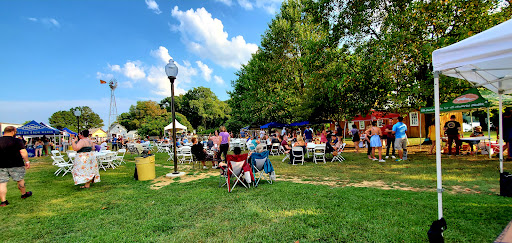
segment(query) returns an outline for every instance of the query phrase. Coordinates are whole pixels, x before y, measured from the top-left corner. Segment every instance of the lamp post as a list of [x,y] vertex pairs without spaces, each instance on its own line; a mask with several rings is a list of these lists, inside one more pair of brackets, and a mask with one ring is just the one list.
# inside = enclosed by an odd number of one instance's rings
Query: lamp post
[[171,176],[176,176],[180,175],[180,174],[177,169],[176,138],[176,133],[175,114],[174,93],[174,82],[178,73],[178,68],[175,63],[173,59],[171,58],[168,63],[165,67],[165,71],[170,81],[171,85],[171,101],[172,121],[173,125],[172,128],[173,132],[172,133],[173,150],[174,156],[173,155],[174,161],[174,171]]
[[74,114],[77,118],[77,130],[78,134],[80,133],[79,122],[79,118],[81,115],[81,110],[80,112],[79,108],[77,108],[74,110]]

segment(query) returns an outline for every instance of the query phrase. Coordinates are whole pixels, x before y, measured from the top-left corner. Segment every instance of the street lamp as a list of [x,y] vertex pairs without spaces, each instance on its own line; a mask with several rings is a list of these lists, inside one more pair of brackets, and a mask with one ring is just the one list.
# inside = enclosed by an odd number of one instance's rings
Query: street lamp
[[77,130],[78,134],[80,133],[79,122],[79,118],[81,115],[81,110],[80,112],[79,108],[77,108],[74,110],[74,114],[77,118]]
[[177,171],[177,167],[176,140],[176,133],[175,114],[174,93],[174,82],[178,73],[178,68],[175,63],[173,59],[171,58],[168,63],[165,67],[165,71],[170,81],[171,85],[171,103],[172,119],[173,127],[172,125],[173,133],[173,138],[172,143],[173,141],[174,162],[174,172],[169,176],[177,176],[181,174]]

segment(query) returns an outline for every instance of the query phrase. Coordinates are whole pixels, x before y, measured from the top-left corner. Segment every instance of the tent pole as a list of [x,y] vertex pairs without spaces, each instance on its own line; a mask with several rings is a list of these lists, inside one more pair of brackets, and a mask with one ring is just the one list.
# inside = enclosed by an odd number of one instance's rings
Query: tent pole
[[345,142],[346,133],[347,129],[346,131],[347,127],[347,121],[345,121],[344,124],[343,138],[343,142]]
[[502,103],[502,91],[499,91],[499,142],[500,152],[499,156],[500,166],[500,173],[503,173],[503,124]]
[[490,109],[488,106],[487,111],[487,119],[488,133],[489,143],[487,151],[488,151],[489,158],[491,159],[491,155],[492,156],[490,152],[491,150],[491,137],[490,120]]
[[440,132],[441,127],[440,122],[440,111],[439,88],[439,71],[434,71],[434,87],[435,109],[435,119],[436,141],[437,141],[436,146],[436,162],[437,182],[438,204],[438,219],[443,218],[442,197],[442,191],[443,193],[442,185],[441,162],[441,139],[440,135],[441,131]]
[[421,114],[422,113],[418,112],[419,126],[420,143],[419,145],[420,149],[421,152],[422,146],[422,141],[421,143],[422,135],[422,127],[421,118]]
[[472,109],[470,112],[470,118],[471,126],[472,134],[474,132],[473,123]]

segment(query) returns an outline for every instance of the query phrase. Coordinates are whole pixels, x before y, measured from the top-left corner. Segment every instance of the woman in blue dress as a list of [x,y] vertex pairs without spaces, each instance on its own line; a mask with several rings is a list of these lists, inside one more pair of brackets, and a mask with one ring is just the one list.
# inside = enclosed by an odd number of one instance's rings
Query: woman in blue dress
[[[372,125],[371,128],[366,131],[367,134],[370,138],[370,146],[372,149],[372,157],[374,161],[384,162],[386,161],[382,159],[382,147],[381,138],[382,132],[377,125],[377,121],[372,121]],[[379,159],[375,159],[375,151],[377,147],[378,149]]]

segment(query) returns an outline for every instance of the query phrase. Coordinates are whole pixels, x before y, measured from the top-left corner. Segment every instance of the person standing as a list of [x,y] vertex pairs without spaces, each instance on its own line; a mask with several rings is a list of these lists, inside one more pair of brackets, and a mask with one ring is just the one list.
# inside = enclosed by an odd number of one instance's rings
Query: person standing
[[390,118],[387,125],[385,126],[385,130],[387,134],[386,145],[386,157],[384,158],[388,159],[389,157],[389,153],[391,147],[392,149],[392,156],[391,154],[392,159],[395,159],[395,145],[394,147],[395,140],[395,136],[392,131],[394,122],[392,118]]
[[220,128],[220,132],[221,131],[219,135],[221,139],[220,144],[219,153],[219,157],[217,158],[221,159],[221,155],[224,154],[224,160],[227,164],[227,154],[229,149],[230,137],[229,133],[227,131],[225,126],[221,126]]
[[15,138],[16,128],[12,126],[7,126],[4,130],[4,135],[0,139],[0,208],[9,205],[9,203],[6,199],[7,189],[7,184],[9,180],[9,177],[16,181],[21,194],[21,198],[25,199],[33,195],[31,191],[26,191],[24,178],[26,170],[30,168],[30,162],[28,158],[28,154],[22,140]]
[[111,144],[112,142],[112,151],[117,151],[118,149],[118,139],[116,135],[114,133],[113,135],[112,140]]
[[[370,141],[369,145],[371,148],[371,154],[372,160],[381,162],[385,162],[386,161],[382,159],[382,145],[380,135],[381,137],[382,133],[381,129],[379,129],[377,125],[377,121],[372,121],[372,126],[366,131],[367,137],[370,137],[369,141]],[[378,160],[375,156],[375,152],[378,148],[378,152],[379,158]]]
[[452,143],[455,142],[455,146],[456,150],[455,155],[459,155],[460,145],[461,144],[459,136],[459,132],[461,131],[461,127],[460,123],[455,120],[456,119],[456,115],[451,115],[450,120],[451,121],[446,122],[444,126],[444,130],[448,138],[448,154],[450,157],[451,153]]
[[396,162],[401,161],[404,159],[404,152],[406,155],[407,151],[407,134],[406,136],[407,127],[403,122],[403,117],[398,117],[398,121],[392,128],[392,133],[394,134],[395,138],[395,149],[399,151],[398,152],[399,158],[395,160],[398,161]]
[[352,140],[354,144],[356,152],[357,153],[359,153],[359,144],[360,140],[359,129],[358,131],[356,124],[352,125],[352,130],[351,128],[350,132],[352,135]]
[[313,130],[309,127],[311,126],[307,126],[305,130],[304,131],[305,142],[308,143],[312,141],[313,137]]
[[43,154],[46,156],[48,156],[48,145],[49,141],[47,137],[44,134],[42,138],[43,146]]
[[72,141],[72,147],[74,151],[77,151],[77,154],[73,163],[72,173],[75,185],[84,184],[84,185],[79,187],[84,189],[89,188],[91,183],[96,183],[100,181],[99,167],[95,155],[92,151],[93,143],[89,138],[89,130],[84,130],[78,134],[80,141],[78,141],[75,136]]

